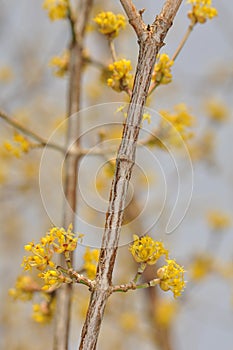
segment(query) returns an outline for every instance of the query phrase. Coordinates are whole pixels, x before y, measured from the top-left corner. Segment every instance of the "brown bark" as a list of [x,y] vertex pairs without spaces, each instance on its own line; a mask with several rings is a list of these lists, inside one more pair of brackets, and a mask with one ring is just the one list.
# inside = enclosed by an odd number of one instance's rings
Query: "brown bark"
[[116,168],[110,192],[109,204],[106,216],[105,231],[102,240],[102,246],[98,265],[96,281],[96,287],[92,293],[85,322],[82,330],[81,341],[79,349],[92,350],[96,349],[97,341],[104,312],[107,300],[111,293],[112,277],[113,270],[116,257],[126,197],[134,163],[136,148],[144,107],[148,93],[155,61],[160,48],[164,45],[163,41],[170,27],[182,0],[167,0],[159,16],[157,16],[151,27],[147,28],[138,15],[131,1],[120,0],[138,36],[139,48],[139,54],[135,78],[132,95],[127,114],[127,118],[124,126],[121,144],[118,151],[116,163]]

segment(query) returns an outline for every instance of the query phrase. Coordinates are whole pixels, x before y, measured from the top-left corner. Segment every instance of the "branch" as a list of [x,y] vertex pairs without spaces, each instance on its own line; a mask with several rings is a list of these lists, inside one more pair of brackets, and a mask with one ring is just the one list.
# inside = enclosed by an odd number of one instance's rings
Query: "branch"
[[39,146],[40,145],[43,147],[48,147],[59,151],[63,153],[67,153],[66,152],[65,148],[54,143],[48,141],[33,131],[29,129],[11,117],[6,113],[4,111],[0,110],[0,118],[1,118],[7,123],[18,130],[27,135],[33,139],[39,142]]
[[[85,31],[93,1],[94,0],[81,0],[79,3],[79,11],[78,18],[74,21],[71,13],[69,17],[72,35],[70,48],[69,81],[68,101],[67,112],[68,117],[67,146],[67,150],[71,145],[75,152],[70,152],[65,159],[65,182],[64,187],[65,197],[63,213],[63,227],[68,227],[72,222],[74,229],[75,227],[76,195],[77,181],[77,168],[80,157],[79,150],[79,130],[80,132],[79,118],[70,118],[73,114],[77,113],[80,109],[83,60],[83,44],[85,36]],[[67,350],[68,348],[69,328],[71,316],[71,302],[72,290],[71,285],[62,285],[57,292],[57,305],[55,322],[54,345],[53,350]],[[63,256],[59,264],[63,267],[65,263],[65,259]]]
[[117,253],[118,245],[124,210],[126,197],[135,159],[135,154],[143,112],[150,84],[156,57],[160,48],[164,45],[163,41],[170,27],[182,0],[167,0],[160,14],[153,23],[153,27],[149,30],[145,29],[144,23],[131,1],[120,0],[129,18],[131,24],[135,30],[139,38],[139,55],[132,95],[123,131],[122,140],[118,151],[116,163],[116,168],[110,192],[109,204],[106,216],[105,229],[103,237],[96,277],[96,287],[92,293],[90,302],[82,332],[81,341],[79,349],[96,349],[97,341],[108,297],[111,293],[112,279],[113,270]]
[[140,12],[139,13],[131,0],[120,0],[121,3],[128,17],[129,21],[129,22],[135,31],[138,37],[138,38],[142,37],[145,32],[146,28],[146,25],[142,19],[142,16]]

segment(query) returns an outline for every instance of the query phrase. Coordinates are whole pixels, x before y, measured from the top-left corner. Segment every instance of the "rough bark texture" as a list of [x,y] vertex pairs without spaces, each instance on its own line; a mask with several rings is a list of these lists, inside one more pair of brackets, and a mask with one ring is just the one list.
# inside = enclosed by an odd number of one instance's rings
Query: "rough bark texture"
[[170,27],[182,0],[167,0],[160,14],[155,20],[151,26],[147,28],[137,12],[131,1],[120,0],[138,37],[139,47],[139,54],[133,90],[123,131],[122,140],[118,151],[116,163],[116,168],[110,192],[109,204],[106,216],[105,231],[103,236],[99,262],[97,271],[96,288],[92,293],[88,310],[81,337],[80,350],[95,350],[96,346],[104,311],[108,297],[111,293],[112,275],[116,256],[123,216],[125,201],[134,163],[136,148],[144,107],[148,93],[156,57],[160,48],[164,45],[163,41]]

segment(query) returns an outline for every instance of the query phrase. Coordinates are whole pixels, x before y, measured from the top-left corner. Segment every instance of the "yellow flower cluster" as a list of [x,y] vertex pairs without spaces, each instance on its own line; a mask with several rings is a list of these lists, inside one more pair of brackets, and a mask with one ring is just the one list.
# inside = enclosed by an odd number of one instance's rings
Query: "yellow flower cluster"
[[39,304],[33,304],[33,311],[32,316],[33,320],[39,323],[44,324],[48,323],[52,320],[55,308],[55,298],[48,294],[46,294],[46,300],[41,301],[41,303]]
[[98,27],[99,32],[110,37],[110,38],[114,38],[118,35],[120,30],[125,28],[126,24],[126,20],[124,16],[120,14],[115,15],[111,12],[100,12],[94,19],[95,23],[99,26]]
[[76,249],[77,243],[79,237],[75,237],[75,235],[72,231],[72,226],[71,224],[66,232],[64,228],[53,227],[45,236],[41,238],[40,243],[34,245],[34,241],[29,243],[24,247],[26,251],[32,252],[32,255],[24,257],[22,265],[25,270],[31,270],[32,267],[36,267],[39,271],[45,271],[48,266],[53,268],[56,266],[52,260],[54,253],[61,254],[61,253],[70,252]]
[[38,285],[33,279],[33,278],[29,276],[22,275],[18,277],[16,281],[15,288],[11,288],[9,291],[9,295],[15,299],[18,299],[24,301],[31,300],[34,292],[39,290],[40,289]]
[[31,145],[29,141],[22,135],[17,133],[14,134],[13,140],[15,144],[15,145],[7,141],[3,143],[5,144],[4,145],[5,149],[13,155],[18,158],[23,154],[21,153],[27,153],[29,150]]
[[55,56],[50,60],[49,65],[54,68],[55,68],[54,73],[54,75],[58,77],[62,77],[67,73],[70,59],[70,53],[67,49],[61,56]]
[[156,324],[163,328],[168,328],[172,322],[177,313],[177,308],[178,306],[176,302],[175,301],[167,300],[159,300],[155,309],[155,320]]
[[157,270],[157,275],[160,280],[160,288],[164,291],[172,290],[170,291],[172,291],[175,298],[179,296],[180,296],[183,291],[185,286],[184,277],[184,269],[173,260],[168,259],[170,260],[166,260],[167,264]]
[[188,14],[188,16],[193,24],[200,23],[202,24],[206,22],[208,20],[206,19],[211,19],[215,17],[218,13],[216,9],[217,8],[211,7],[212,3],[212,0],[188,0],[188,3],[192,4],[192,9]]
[[95,249],[91,250],[88,248],[87,247],[85,253],[83,257],[84,263],[83,267],[88,277],[88,278],[93,279],[95,278],[96,272],[96,266],[98,262],[99,258],[99,250]]
[[160,113],[163,118],[160,123],[158,130],[158,138],[162,141],[164,140],[169,142],[171,144],[177,146],[181,146],[181,139],[186,140],[192,137],[194,133],[191,133],[189,129],[194,123],[194,118],[190,114],[185,104],[182,103],[175,106],[174,105],[174,109],[175,113],[171,113],[165,110],[161,110]]
[[69,5],[68,0],[45,0],[43,4],[43,8],[48,11],[48,15],[49,17],[52,21],[62,19],[67,18],[69,7]]
[[213,99],[210,100],[206,102],[206,109],[207,115],[210,119],[216,122],[224,122],[228,117],[228,111],[226,106],[221,102],[217,100]]
[[[45,272],[44,272],[38,275],[44,280],[44,287],[43,285],[42,290],[49,290],[52,286],[55,290],[56,289],[63,283],[70,279],[65,277],[58,271],[56,270],[49,270]],[[68,281],[71,282],[72,280]]]
[[111,72],[111,76],[107,81],[108,86],[109,86],[116,91],[121,92],[119,91],[124,91],[129,85],[132,79],[132,74],[129,73],[132,69],[132,68],[130,60],[121,59],[123,60],[116,61],[108,66],[109,71]]
[[162,242],[154,241],[151,237],[147,236],[139,237],[137,235],[133,235],[134,241],[132,245],[131,245],[129,249],[135,260],[139,263],[146,263],[150,265],[152,265],[156,263],[160,257],[164,255],[167,259],[168,255],[168,250],[165,249],[163,244]]
[[174,61],[170,59],[168,55],[164,53],[165,54],[159,54],[157,57],[158,61],[155,65],[152,77],[152,81],[156,83],[157,85],[162,84],[167,84],[171,82],[172,80],[171,68],[174,63]]
[[209,225],[211,229],[219,231],[229,227],[231,223],[230,218],[228,215],[222,212],[218,211],[210,211],[207,216],[207,220]]
[[210,273],[213,267],[213,264],[214,262],[212,257],[206,254],[200,254],[196,256],[191,265],[189,268],[190,275],[193,280],[197,281],[202,279],[209,273]]

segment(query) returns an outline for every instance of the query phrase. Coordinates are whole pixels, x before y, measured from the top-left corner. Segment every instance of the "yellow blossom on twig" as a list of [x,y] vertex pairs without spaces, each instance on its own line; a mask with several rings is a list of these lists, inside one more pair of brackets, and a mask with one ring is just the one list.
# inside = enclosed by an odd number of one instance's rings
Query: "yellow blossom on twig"
[[15,144],[13,144],[7,141],[4,142],[4,145],[5,149],[13,155],[18,158],[23,154],[21,153],[28,153],[29,150],[32,145],[23,135],[16,133],[14,134],[13,140]]
[[193,24],[200,23],[202,24],[206,22],[208,20],[206,19],[211,19],[218,15],[216,8],[210,6],[212,5],[212,0],[188,0],[187,2],[191,4],[192,4],[192,9],[189,13],[188,11],[188,16]]
[[52,319],[54,314],[55,308],[55,298],[51,295],[47,294],[46,297],[46,299],[41,301],[41,303],[33,304],[33,310],[32,317],[34,321],[38,323],[45,324],[49,323]]
[[172,80],[171,68],[174,63],[175,62],[171,60],[167,54],[163,53],[164,54],[159,54],[157,57],[158,60],[156,64],[155,63],[154,71],[152,77],[152,81],[156,83],[157,85],[162,84],[167,84],[171,82]]
[[55,56],[50,60],[49,65],[54,68],[54,75],[58,77],[62,77],[67,73],[69,64],[70,56],[70,52],[67,50],[63,52],[64,53],[60,56]]
[[182,267],[173,260],[168,259],[170,260],[166,260],[167,264],[157,270],[157,275],[160,280],[160,288],[165,291],[171,290],[172,291],[175,298],[181,295],[182,291],[183,291],[185,286],[184,277],[184,271],[183,267]]
[[33,278],[29,276],[24,276],[22,275],[18,277],[16,281],[15,288],[13,288],[9,289],[9,295],[15,299],[19,299],[23,301],[31,300],[34,292],[40,290],[39,286],[38,285],[33,279]]
[[167,259],[168,255],[168,250],[165,249],[163,244],[162,242],[154,241],[151,237],[147,236],[139,237],[136,235],[134,235],[134,241],[132,245],[131,245],[129,249],[135,260],[139,263],[146,263],[151,265],[156,263],[159,258],[164,255]]
[[116,61],[108,66],[109,71],[111,72],[111,76],[107,81],[108,86],[113,87],[111,88],[118,92],[122,91],[126,90],[126,89],[129,85],[132,79],[132,74],[129,72],[133,69],[132,68],[130,60],[122,59],[123,60]]
[[49,17],[52,21],[62,19],[67,18],[69,7],[69,5],[68,0],[45,0],[43,4],[43,8],[48,11],[48,15]]
[[209,211],[207,215],[207,221],[211,229],[219,231],[229,227],[231,223],[230,216],[222,212],[215,210],[211,210],[213,211]]
[[90,250],[90,248],[86,248],[86,249],[85,253],[83,257],[84,263],[83,267],[86,273],[88,278],[93,279],[95,278],[96,272],[96,266],[98,262],[99,258],[99,250],[96,249]]
[[118,35],[120,30],[125,28],[126,24],[126,20],[124,16],[120,14],[115,15],[114,13],[110,12],[101,12],[93,19],[98,26],[98,28],[99,32],[112,38],[114,38]]

